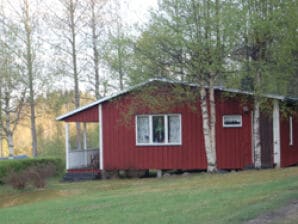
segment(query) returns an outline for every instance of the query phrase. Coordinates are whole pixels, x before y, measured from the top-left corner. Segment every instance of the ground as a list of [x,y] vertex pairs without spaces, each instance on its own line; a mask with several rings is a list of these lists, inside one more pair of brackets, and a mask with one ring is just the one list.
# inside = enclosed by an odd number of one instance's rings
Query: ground
[[0,224],[18,223],[27,224],[50,224],[65,223],[80,224],[84,223],[93,224],[101,223],[110,224],[149,224],[164,223],[179,224],[183,223],[192,224],[202,223],[207,224],[243,224],[270,223],[297,224],[298,216],[298,167],[283,169],[253,170],[220,174],[195,173],[187,175],[179,175],[160,178],[130,179],[118,179],[69,183],[62,182],[58,179],[52,179],[44,189],[36,189],[30,186],[20,192],[4,185],[0,186]]
[[246,224],[291,224],[298,223],[298,200],[291,200],[287,205],[269,212],[263,214],[247,222]]

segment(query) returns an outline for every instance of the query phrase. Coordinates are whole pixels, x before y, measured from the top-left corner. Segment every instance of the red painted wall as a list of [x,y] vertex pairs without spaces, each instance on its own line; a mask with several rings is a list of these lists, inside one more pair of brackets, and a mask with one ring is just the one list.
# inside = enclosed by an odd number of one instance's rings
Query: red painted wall
[[[218,165],[218,169],[241,169],[250,166],[252,163],[252,140],[251,129],[252,131],[251,122],[251,115],[250,111],[243,113],[243,106],[247,106],[247,104],[241,102],[241,99],[234,97],[233,99],[229,98],[223,98],[218,95],[217,99],[216,108],[217,112],[216,135],[216,141]],[[242,127],[237,127],[231,128],[223,127],[223,115],[242,115]]]
[[281,113],[280,118],[280,126],[281,146],[281,167],[284,167],[298,164],[298,115],[297,113],[294,117],[293,115],[293,144],[291,147],[289,144],[289,117],[284,117]]
[[[118,114],[125,113],[125,108],[129,108],[131,102],[126,95],[119,100],[103,103],[103,127],[104,139],[103,143],[104,147],[104,166],[106,170],[121,169],[206,169],[207,167],[204,145],[200,107],[198,102],[196,106],[197,110],[193,111],[185,104],[166,112],[169,113],[180,113],[182,121],[182,146],[136,146],[135,119],[135,115],[140,114],[151,114],[149,110],[140,109],[123,124],[123,118]],[[250,112],[247,114],[243,113],[243,105],[239,101],[234,101],[230,100],[225,102],[218,98],[217,107],[217,129],[216,133],[218,164],[218,168],[223,169],[241,169],[252,164],[251,147],[251,119]],[[222,128],[222,115],[230,115],[232,114],[242,114],[243,123],[243,127],[239,128]],[[164,114],[166,113],[156,111],[156,114]]]
[[69,117],[64,120],[66,122],[98,122],[99,113],[98,110],[98,105],[96,105],[86,110]]
[[[132,116],[129,117],[127,124],[123,124],[123,118],[118,115],[124,112],[123,108],[128,108],[130,103],[127,97],[122,97],[121,100],[109,102],[103,104],[103,127],[104,139],[103,143],[104,147],[104,166],[106,170],[119,169],[206,169],[206,157],[203,149],[204,145],[203,141],[200,116],[198,111],[193,112],[185,105],[178,107],[167,112],[168,113],[180,113],[182,122],[182,146],[136,146],[135,119],[135,114],[151,114],[148,111],[141,109]],[[160,114],[165,114],[161,112]]]

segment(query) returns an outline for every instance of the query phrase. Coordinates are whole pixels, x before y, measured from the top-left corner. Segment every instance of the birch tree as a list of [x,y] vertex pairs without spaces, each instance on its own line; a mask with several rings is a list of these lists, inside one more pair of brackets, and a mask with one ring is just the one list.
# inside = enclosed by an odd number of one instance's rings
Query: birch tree
[[24,0],[23,5],[23,10],[22,10],[24,18],[23,17],[23,22],[25,34],[24,43],[26,48],[26,52],[24,55],[27,77],[26,84],[28,85],[29,93],[29,98],[30,112],[31,110],[30,117],[31,127],[32,147],[32,153],[33,157],[37,157],[38,152],[37,149],[37,141],[36,122],[35,101],[34,73],[33,69],[34,59],[33,53],[32,38],[34,26],[33,28],[32,24],[32,18],[30,6],[30,2],[28,0]]
[[253,81],[254,101],[254,120],[253,124],[254,150],[254,156],[255,168],[261,168],[261,162],[260,125],[260,121],[262,98],[262,94],[271,93],[286,95],[288,87],[292,85],[288,81],[297,74],[297,49],[298,44],[296,36],[298,27],[297,23],[298,9],[298,3],[295,1],[278,1],[272,0],[268,1],[254,0],[242,1],[242,13],[243,19],[242,23],[245,24],[242,28],[243,32],[240,36],[243,41],[242,47],[237,49],[235,52],[239,59],[245,59],[241,62],[247,66],[241,66],[246,68],[245,74],[245,78],[249,77]]
[[100,51],[99,47],[103,46],[105,31],[105,26],[108,22],[106,18],[107,14],[106,16],[107,11],[105,6],[106,6],[108,1],[106,0],[89,0],[88,5],[89,12],[90,14],[89,23],[88,23],[91,30],[91,40],[92,52],[93,72],[94,76],[91,76],[91,83],[92,83],[96,99],[97,99],[101,98],[100,89],[100,84],[101,86],[100,79],[101,79],[100,74],[100,70],[99,66],[103,56]]
[[1,27],[0,31],[2,34],[2,38],[0,38],[0,80],[1,84],[0,93],[1,130],[1,148],[2,146],[2,130],[7,143],[10,157],[14,156],[14,133],[20,120],[22,109],[24,105],[26,91],[26,87],[22,81],[22,76],[17,61],[17,57],[14,52],[18,47],[17,34],[16,36],[17,31],[16,26],[11,23],[8,18],[7,19],[3,13],[1,16]]
[[110,69],[112,74],[112,78],[117,80],[117,84],[112,83],[111,85],[114,86],[115,89],[122,90],[124,89],[128,74],[131,61],[130,61],[133,46],[132,42],[132,38],[129,32],[129,28],[130,29],[124,21],[121,14],[121,7],[125,6],[125,1],[114,0],[110,2],[111,8],[111,12],[114,16],[111,21],[108,31],[108,39],[105,43],[104,50],[104,59]]
[[21,70],[24,73],[22,77],[23,84],[25,85],[28,90],[28,96],[27,100],[30,107],[30,121],[32,149],[32,154],[35,158],[37,155],[37,147],[36,124],[35,98],[37,93],[36,91],[38,87],[36,86],[37,80],[41,80],[42,74],[43,73],[39,73],[39,78],[36,74],[38,71],[38,63],[36,59],[40,49],[41,49],[38,43],[39,39],[37,29],[38,31],[38,23],[39,17],[41,13],[39,10],[39,1],[20,0],[12,2],[10,1],[5,1],[5,10],[3,11],[9,12],[11,18],[13,18],[12,24],[13,22],[18,30],[15,41],[17,44],[11,53],[12,53],[17,60]]
[[[235,44],[235,39],[234,35],[237,29],[236,25],[224,27],[224,23],[232,21],[238,13],[238,9],[233,3],[227,2],[205,0],[201,1],[189,0],[185,1],[179,0],[172,1],[168,0],[164,0],[159,2],[159,8],[156,12],[152,14],[152,21],[146,31],[146,38],[150,39],[150,45],[140,45],[140,43],[149,43],[140,39],[136,44],[138,52],[147,60],[161,68],[161,71],[166,71],[167,78],[171,78],[175,80],[181,80],[192,83],[198,84],[199,88],[197,95],[200,99],[201,104],[200,108],[202,116],[203,131],[208,169],[210,172],[217,170],[216,161],[215,127],[216,123],[214,92],[214,85],[216,85],[221,75],[225,72],[224,65],[224,58],[228,56]],[[156,50],[157,54],[151,53]]]
[[[64,76],[71,77],[73,85],[74,97],[73,103],[75,108],[80,107],[80,83],[82,79],[84,68],[85,63],[86,65],[86,44],[84,43],[85,39],[83,28],[85,24],[84,21],[86,21],[85,15],[86,11],[86,6],[84,1],[74,0],[59,0],[57,4],[60,4],[61,11],[55,12],[51,10],[52,18],[51,25],[53,33],[51,34],[55,35],[53,46],[55,46],[57,53],[55,53],[60,55],[59,60],[55,60],[58,63],[57,68]],[[81,128],[80,123],[76,123],[76,132],[77,140],[76,138],[77,148],[80,150],[82,146],[81,141]],[[84,75],[86,78],[87,76],[85,73]],[[51,6],[48,6],[50,10]]]

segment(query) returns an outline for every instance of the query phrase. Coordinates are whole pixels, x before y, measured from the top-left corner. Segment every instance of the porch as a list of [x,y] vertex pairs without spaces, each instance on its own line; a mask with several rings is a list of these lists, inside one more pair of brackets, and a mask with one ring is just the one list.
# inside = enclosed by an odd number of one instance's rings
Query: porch
[[[101,168],[101,163],[102,153],[100,145],[100,138],[99,133],[102,133],[97,126],[101,126],[97,123],[93,123],[91,128],[87,129],[87,122],[83,123],[65,122],[65,138],[66,160],[66,173],[90,173],[99,172]],[[71,128],[71,125],[78,125],[79,123],[81,130],[79,134],[79,139],[77,132],[74,134],[75,127]]]
[[[75,144],[73,143],[74,139],[73,138],[71,142],[70,131],[70,127],[71,123],[65,122],[65,132],[66,164],[66,172],[63,178],[64,181],[80,181],[98,179],[100,176],[100,151],[98,135],[96,135],[96,144],[88,144],[88,132],[87,123],[83,123],[83,129],[81,134],[80,132],[80,141]],[[76,140],[79,139],[75,135]]]
[[68,153],[66,163],[66,169],[69,171],[75,171],[80,172],[77,170],[86,170],[99,169],[99,150],[97,147],[96,149],[92,149],[74,150],[70,150]]

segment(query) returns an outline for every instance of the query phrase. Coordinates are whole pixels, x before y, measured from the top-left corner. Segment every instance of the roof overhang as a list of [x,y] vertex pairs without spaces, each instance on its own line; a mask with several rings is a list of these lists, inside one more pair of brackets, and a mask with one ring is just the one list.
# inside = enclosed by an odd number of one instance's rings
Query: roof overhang
[[[121,96],[145,86],[151,83],[155,82],[168,84],[179,85],[184,85],[192,87],[198,87],[200,86],[196,84],[179,81],[173,81],[166,79],[151,79],[147,81],[134,86],[123,91],[118,92],[118,93],[108,97],[105,97],[96,101],[76,109],[69,112],[56,118],[57,121],[62,121],[81,112],[85,111],[97,105],[99,105]],[[298,98],[292,98],[279,95],[269,94],[264,94],[263,97],[271,99],[275,99],[281,101],[289,102],[293,104],[297,104],[298,102]],[[256,94],[252,93],[254,92],[244,91],[236,89],[227,88],[219,86],[215,86],[214,89],[220,91],[231,93],[244,95],[248,95],[252,96]]]

